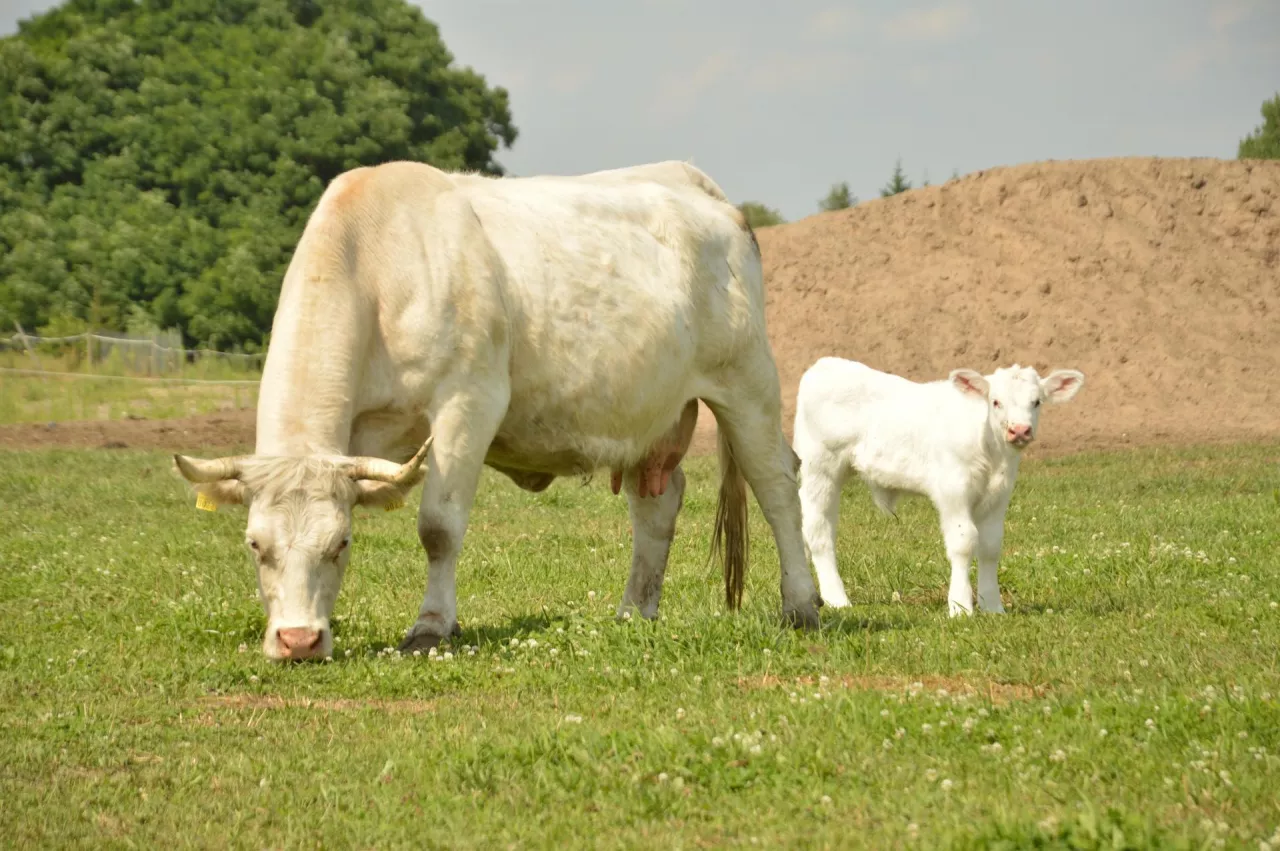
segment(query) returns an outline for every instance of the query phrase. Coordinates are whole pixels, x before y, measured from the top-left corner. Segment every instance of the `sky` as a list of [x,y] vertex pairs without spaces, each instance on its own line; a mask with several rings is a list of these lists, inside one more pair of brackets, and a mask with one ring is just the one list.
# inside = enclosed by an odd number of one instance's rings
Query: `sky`
[[[899,158],[910,181],[942,182],[953,174],[1031,161],[1138,155],[1235,157],[1238,141],[1261,122],[1260,104],[1280,91],[1280,2],[1273,0],[944,0],[937,2],[764,0],[416,0],[457,59],[509,91],[519,139],[496,158],[514,174],[569,174],[673,158],[689,160],[711,175],[734,201],[757,200],[779,209],[789,221],[813,214],[832,183],[845,180],[862,200],[876,198]],[[48,0],[0,0],[0,35],[15,32],[17,20],[56,4]]]

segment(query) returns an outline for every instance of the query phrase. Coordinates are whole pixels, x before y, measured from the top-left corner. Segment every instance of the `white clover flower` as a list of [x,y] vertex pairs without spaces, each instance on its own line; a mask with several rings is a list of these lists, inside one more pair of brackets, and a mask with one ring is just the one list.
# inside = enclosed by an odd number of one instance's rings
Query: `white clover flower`
[[676,719],[680,719],[684,718],[685,714],[685,710],[682,708],[677,708],[676,713]]
[[938,772],[932,768],[928,768],[925,773],[925,777],[928,782],[934,782],[937,778]]
[[553,657],[559,655],[559,649],[552,647],[549,651],[549,655]]
[[948,778],[941,781],[940,788],[945,792],[949,792],[953,788],[954,784],[952,780]]
[[820,803],[823,805],[832,805],[832,798],[828,795],[823,795],[820,799]]
[[1050,756],[1050,760],[1054,762],[1063,762],[1066,758],[1066,753],[1061,749],[1056,749]]
[[570,723],[575,724],[580,723],[584,720],[581,715],[573,714],[567,714],[564,718],[564,723]]
[[932,734],[933,729],[932,724],[926,723],[921,724],[921,732],[926,735]]

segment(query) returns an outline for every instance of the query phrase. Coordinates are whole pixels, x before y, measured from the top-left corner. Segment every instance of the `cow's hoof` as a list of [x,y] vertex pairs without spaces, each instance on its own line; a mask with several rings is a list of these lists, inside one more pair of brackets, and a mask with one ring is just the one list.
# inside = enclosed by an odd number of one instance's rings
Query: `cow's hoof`
[[416,651],[424,655],[437,646],[447,637],[455,637],[461,635],[461,626],[455,621],[446,635],[440,635],[438,626],[429,622],[418,621],[410,630],[398,647],[398,651],[404,654],[412,654]]
[[819,628],[820,622],[817,605],[813,604],[805,607],[784,611],[783,617],[786,624],[796,629],[805,630],[815,630]]

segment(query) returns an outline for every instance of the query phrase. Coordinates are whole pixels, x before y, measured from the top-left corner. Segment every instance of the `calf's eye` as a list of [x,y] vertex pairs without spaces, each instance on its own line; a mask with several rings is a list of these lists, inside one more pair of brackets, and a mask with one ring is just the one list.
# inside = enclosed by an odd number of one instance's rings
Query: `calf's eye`
[[1037,408],[1041,406],[1041,400],[1036,400],[1033,407]]
[[993,403],[994,407],[998,409],[1002,407],[1001,401],[997,400],[993,400]]

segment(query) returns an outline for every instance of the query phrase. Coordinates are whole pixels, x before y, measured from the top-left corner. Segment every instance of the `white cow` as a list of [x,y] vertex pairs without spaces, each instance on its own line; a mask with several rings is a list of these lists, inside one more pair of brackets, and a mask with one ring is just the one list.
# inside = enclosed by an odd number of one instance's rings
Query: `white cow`
[[331,652],[330,616],[349,555],[352,506],[394,503],[425,476],[417,528],[429,562],[425,598],[401,649],[427,649],[457,630],[455,569],[482,467],[489,464],[529,491],[544,490],[556,476],[582,476],[604,467],[613,470],[614,491],[626,489],[633,531],[633,566],[618,610],[655,618],[685,481],[679,465],[691,439],[701,398],[720,424],[721,487],[712,550],[723,549],[727,605],[740,605],[747,544],[745,485],[749,482],[779,546],[783,614],[796,625],[816,626],[819,601],[804,555],[794,458],[782,432],[779,378],[766,334],[761,263],[753,232],[711,179],[688,164],[668,162],[573,177],[492,178],[400,162],[349,171],[330,183],[309,220],[283,282],[260,387],[255,455],[211,460],[175,456],[179,471],[210,499],[249,505],[246,538],[255,558],[268,621],[262,649],[272,659],[324,656]]
[[842,484],[853,471],[865,481],[878,508],[891,515],[903,493],[929,497],[938,513],[951,570],[949,609],[951,616],[974,611],[970,569],[976,551],[978,567],[978,607],[984,611],[1004,612],[996,577],[1006,514],[1015,484],[1022,450],[1034,440],[1042,402],[1061,403],[1072,399],[1082,386],[1085,376],[1077,370],[1057,370],[1042,379],[1033,368],[1014,365],[985,376],[968,369],[955,369],[946,380],[918,383],[841,358],[823,357],[801,376],[792,444],[801,461],[800,486],[806,551],[815,565],[823,602],[839,608],[850,605],[836,565],[835,547]]

